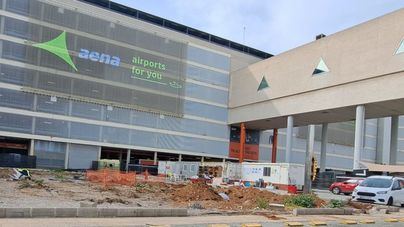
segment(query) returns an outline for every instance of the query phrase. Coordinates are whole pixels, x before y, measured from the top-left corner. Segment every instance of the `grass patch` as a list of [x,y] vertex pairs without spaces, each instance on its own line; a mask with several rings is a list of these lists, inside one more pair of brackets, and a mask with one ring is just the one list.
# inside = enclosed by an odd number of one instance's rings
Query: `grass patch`
[[256,199],[257,207],[260,209],[268,209],[269,207],[268,201],[264,199],[259,197],[259,198]]
[[332,201],[331,199],[327,205],[327,207],[332,208],[340,208],[344,206],[344,202],[341,200],[332,199]]
[[284,205],[288,207],[294,208],[298,207],[311,208],[315,207],[315,203],[316,197],[312,194],[302,194],[298,195],[289,197],[284,200]]

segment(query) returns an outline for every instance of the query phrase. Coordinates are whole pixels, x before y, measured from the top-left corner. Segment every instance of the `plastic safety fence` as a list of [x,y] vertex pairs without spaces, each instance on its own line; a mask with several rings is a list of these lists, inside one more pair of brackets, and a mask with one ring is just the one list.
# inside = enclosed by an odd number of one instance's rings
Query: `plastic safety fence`
[[158,176],[150,175],[148,171],[146,171],[141,174],[137,174],[136,177],[136,182],[164,182],[168,181],[167,177],[165,175],[161,176],[160,175]]
[[103,186],[118,185],[124,185],[131,186],[135,185],[136,181],[136,174],[137,173],[133,172],[126,173],[115,170],[109,170],[106,169],[102,170],[95,171],[91,170],[87,170],[86,175],[86,179],[89,181],[102,184]]

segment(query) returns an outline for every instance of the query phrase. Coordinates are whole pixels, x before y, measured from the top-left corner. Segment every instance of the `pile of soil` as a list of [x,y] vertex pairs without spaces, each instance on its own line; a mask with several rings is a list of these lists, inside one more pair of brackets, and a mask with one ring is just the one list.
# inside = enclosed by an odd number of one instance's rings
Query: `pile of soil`
[[12,169],[8,168],[0,168],[0,178],[5,179],[9,179],[11,174],[12,174],[13,170],[12,172]]
[[176,189],[171,195],[171,199],[174,201],[179,202],[203,201],[219,201],[223,200],[212,187],[207,185],[203,183],[192,183]]
[[222,201],[214,206],[220,209],[243,210],[248,210],[256,208],[258,204],[257,200],[261,200],[270,203],[283,204],[284,199],[289,196],[284,195],[280,195],[266,190],[262,190],[255,188],[249,188],[231,187],[227,189],[221,189],[220,191],[225,193],[229,196],[230,200],[228,201]]
[[[188,184],[182,187],[173,189],[170,199],[180,206],[187,204],[191,208],[196,204],[206,209],[231,210],[242,211],[257,209],[259,202],[265,201],[266,203],[283,204],[285,199],[295,195],[280,195],[266,190],[262,190],[255,188],[243,188],[239,187],[221,188],[214,188],[203,183],[196,183],[192,184]],[[322,207],[326,202],[316,197],[316,207]],[[221,192],[225,193],[230,198],[227,201],[217,194]]]

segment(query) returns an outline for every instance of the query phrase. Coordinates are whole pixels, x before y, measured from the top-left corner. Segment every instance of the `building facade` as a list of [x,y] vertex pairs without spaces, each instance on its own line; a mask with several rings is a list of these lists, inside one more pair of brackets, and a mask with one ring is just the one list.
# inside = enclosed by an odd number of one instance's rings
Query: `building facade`
[[[36,155],[38,168],[86,169],[91,167],[91,162],[101,158],[126,159],[127,152],[131,150],[129,161],[141,158],[165,160],[169,159],[198,160],[202,157],[223,160],[237,160],[229,156],[230,130],[228,123],[229,90],[232,72],[271,56],[266,53],[130,8],[107,1],[41,0],[0,0],[0,136],[1,152]],[[352,123],[335,124],[336,129],[329,144],[330,148],[326,168],[350,169],[352,150]],[[378,119],[367,121],[364,160],[376,161]],[[271,156],[271,132],[265,131],[260,133],[258,161],[269,161]],[[296,140],[293,161],[303,164],[305,141],[304,129],[295,128]],[[283,161],[284,137],[281,129],[278,146],[278,161]]]
[[[27,152],[37,156],[37,167],[80,169],[89,168],[92,161],[102,157],[111,158],[122,157],[128,149],[134,150],[132,156],[145,151],[174,154],[221,158],[228,158],[229,130],[227,123],[227,108],[230,70],[262,59],[251,54],[219,46],[196,36],[208,34],[194,30],[195,37],[150,23],[152,16],[141,12],[135,18],[128,16],[128,9],[119,9],[127,15],[84,2],[68,1],[6,0],[1,2],[1,55],[0,126],[5,142],[18,143],[11,138],[26,139]],[[141,21],[145,17],[149,22]],[[116,4],[108,7],[120,6]]]

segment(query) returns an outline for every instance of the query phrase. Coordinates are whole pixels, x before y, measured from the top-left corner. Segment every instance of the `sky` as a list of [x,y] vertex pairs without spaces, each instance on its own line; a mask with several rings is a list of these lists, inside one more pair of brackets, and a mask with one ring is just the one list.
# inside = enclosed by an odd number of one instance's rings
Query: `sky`
[[329,35],[364,22],[404,7],[404,0],[112,0],[114,1],[185,25],[273,54],[278,54],[313,41],[316,35],[322,33]]

